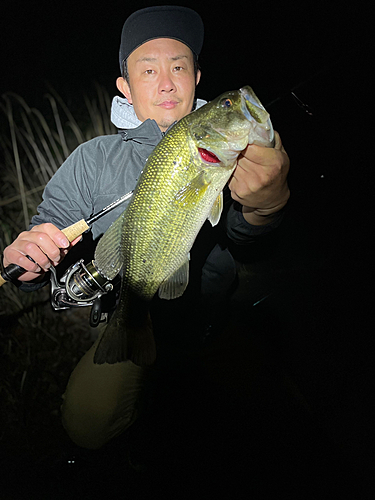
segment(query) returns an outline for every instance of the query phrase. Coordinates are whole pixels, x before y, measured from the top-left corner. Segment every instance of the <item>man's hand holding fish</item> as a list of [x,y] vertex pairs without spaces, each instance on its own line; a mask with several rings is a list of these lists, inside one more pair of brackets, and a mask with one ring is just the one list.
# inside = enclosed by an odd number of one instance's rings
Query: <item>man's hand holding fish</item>
[[241,153],[238,159],[236,168],[228,184],[233,199],[243,206],[242,212],[246,221],[254,225],[264,225],[270,223],[278,212],[286,205],[290,194],[287,182],[287,177],[289,169],[289,158],[282,144],[280,136],[275,130],[275,148],[267,148],[253,144],[247,146]]

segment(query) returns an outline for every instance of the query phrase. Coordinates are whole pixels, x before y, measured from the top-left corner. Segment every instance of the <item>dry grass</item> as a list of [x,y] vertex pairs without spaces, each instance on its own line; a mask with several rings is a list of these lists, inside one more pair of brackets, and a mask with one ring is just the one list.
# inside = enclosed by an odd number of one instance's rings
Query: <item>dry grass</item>
[[[49,303],[49,287],[30,294],[22,292],[10,283],[0,288],[0,396],[1,400],[0,419],[1,427],[0,446],[4,450],[18,442],[30,452],[36,441],[41,429],[58,425],[60,400],[71,370],[89,345],[88,309],[54,312]],[[61,164],[79,144],[98,135],[114,133],[116,128],[110,123],[110,100],[108,94],[98,86],[92,96],[83,96],[84,109],[75,110],[69,109],[59,95],[52,89],[46,94],[47,112],[42,112],[28,105],[22,97],[11,93],[4,94],[0,103],[0,146],[3,154],[0,158],[1,183],[0,188],[0,251],[10,244],[19,233],[28,228],[31,217],[35,214],[45,185]],[[75,114],[84,117],[81,124],[74,118]]]

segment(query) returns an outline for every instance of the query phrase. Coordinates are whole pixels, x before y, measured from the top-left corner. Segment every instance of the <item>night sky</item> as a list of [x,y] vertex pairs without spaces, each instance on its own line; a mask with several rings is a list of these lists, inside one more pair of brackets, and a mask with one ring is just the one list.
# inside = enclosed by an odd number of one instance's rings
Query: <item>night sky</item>
[[[212,99],[222,92],[248,84],[254,87],[264,104],[270,102],[300,83],[310,79],[323,70],[340,71],[351,66],[365,52],[369,38],[369,17],[352,2],[268,2],[256,0],[251,2],[219,3],[213,8],[201,7],[199,11],[205,24],[206,36],[201,58],[203,76],[198,92],[200,97]],[[2,6],[2,19],[1,92],[14,91],[34,101],[38,100],[45,90],[44,82],[49,82],[61,93],[77,93],[91,87],[93,81],[101,82],[112,96],[116,92],[115,81],[118,75],[118,49],[122,25],[128,15],[139,8],[161,4],[157,2],[128,1],[86,2],[79,1],[54,3],[40,0],[36,2]],[[180,2],[181,4],[198,9],[196,2]]]

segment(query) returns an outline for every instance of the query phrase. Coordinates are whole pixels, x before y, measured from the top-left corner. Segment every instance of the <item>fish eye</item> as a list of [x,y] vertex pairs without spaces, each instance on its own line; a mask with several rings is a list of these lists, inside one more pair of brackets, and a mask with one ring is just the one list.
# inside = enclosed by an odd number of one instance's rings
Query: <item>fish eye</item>
[[224,107],[228,108],[232,106],[232,104],[233,104],[231,99],[227,98],[225,99],[223,99],[221,103],[223,107]]

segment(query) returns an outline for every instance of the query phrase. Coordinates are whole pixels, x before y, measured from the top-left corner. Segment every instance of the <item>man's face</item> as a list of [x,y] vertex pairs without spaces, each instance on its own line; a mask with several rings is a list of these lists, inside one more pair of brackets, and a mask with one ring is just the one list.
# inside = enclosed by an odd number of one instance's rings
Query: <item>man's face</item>
[[117,79],[117,86],[133,106],[137,116],[142,122],[149,118],[154,119],[162,131],[166,130],[172,123],[179,120],[191,111],[194,99],[195,87],[200,78],[200,71],[197,75],[197,81],[195,81],[193,55],[191,50],[183,43],[173,39],[161,38],[146,42],[131,53],[128,59],[129,84],[122,78]]

